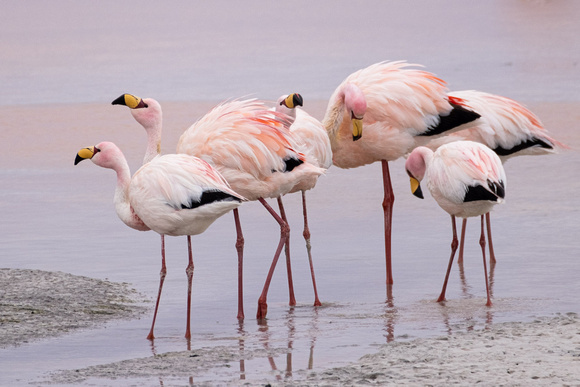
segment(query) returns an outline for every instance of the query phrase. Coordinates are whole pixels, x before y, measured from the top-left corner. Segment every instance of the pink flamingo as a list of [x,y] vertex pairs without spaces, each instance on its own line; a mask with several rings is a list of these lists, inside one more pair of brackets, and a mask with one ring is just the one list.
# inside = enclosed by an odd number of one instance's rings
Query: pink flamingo
[[[207,161],[218,169],[234,190],[250,200],[259,200],[280,225],[281,235],[264,287],[258,302],[257,319],[265,319],[267,312],[267,294],[272,276],[280,254],[289,237],[289,227],[286,221],[281,197],[303,181],[309,181],[316,178],[323,173],[323,169],[309,163],[303,154],[297,151],[298,145],[289,130],[290,118],[284,114],[270,110],[265,102],[254,99],[228,101],[217,106],[185,131],[180,138],[177,147],[177,152],[197,156]],[[244,243],[238,211],[234,210],[237,234],[239,282],[242,282],[243,245]],[[287,266],[290,297],[290,305],[295,305],[289,256],[287,254]],[[281,214],[279,215],[268,205],[264,198],[277,198]]]
[[323,123],[330,139],[333,155],[333,164],[341,168],[354,168],[380,161],[383,169],[384,197],[383,206],[385,230],[385,248],[387,279],[388,286],[393,283],[391,264],[391,227],[394,198],[387,161],[393,161],[404,155],[427,139],[444,134],[451,130],[459,130],[462,125],[473,122],[480,116],[466,107],[461,100],[457,100],[447,94],[445,82],[428,72],[410,68],[407,63],[399,61],[377,63],[349,75],[337,88],[330,99]]
[[506,178],[502,163],[497,154],[483,144],[470,141],[458,141],[443,145],[434,152],[429,148],[421,146],[414,149],[409,156],[405,164],[406,169],[411,181],[411,190],[416,197],[423,198],[419,183],[425,178],[430,192],[441,208],[451,215],[453,235],[451,254],[445,279],[441,293],[437,301],[445,301],[445,293],[454,256],[458,246],[455,218],[457,216],[464,218],[476,216],[481,216],[481,230],[480,243],[482,251],[487,295],[487,307],[492,305],[490,296],[485,254],[484,214],[489,213],[495,204],[502,203],[505,196]]
[[[537,116],[524,106],[515,100],[505,97],[474,90],[450,92],[449,95],[456,99],[464,101],[481,115],[476,126],[432,140],[426,146],[434,150],[438,147],[449,142],[470,140],[481,143],[492,149],[500,158],[503,163],[512,157],[526,155],[540,155],[557,153],[558,149],[567,147],[565,145],[552,138]],[[487,231],[489,243],[490,262],[496,262],[491,234],[491,227],[490,214],[486,213],[486,219]],[[463,261],[464,242],[467,218],[463,218],[458,260],[458,263]]]
[[[332,165],[332,152],[328,136],[324,128],[320,122],[302,109],[296,107],[303,106],[303,99],[301,95],[297,93],[288,95],[284,95],[279,98],[276,105],[276,111],[287,114],[293,121],[289,131],[296,136],[298,151],[305,155],[307,162],[326,170]],[[302,197],[304,224],[303,236],[305,240],[310,267],[315,296],[314,306],[321,306],[318,296],[311,253],[310,232],[308,225],[306,199],[306,191],[314,188],[317,182],[317,176],[310,179],[305,179],[293,187],[289,193],[301,192]]]
[[[117,146],[110,142],[101,142],[95,146],[84,148],[79,151],[75,159],[75,165],[88,158],[98,166],[114,170],[117,175],[117,184],[114,200],[115,208],[118,216],[126,225],[140,231],[153,230],[162,235],[179,236],[186,235],[188,242],[189,263],[186,270],[188,277],[188,296],[186,330],[185,337],[191,339],[190,326],[192,279],[194,270],[190,236],[202,233],[218,218],[233,209],[237,208],[245,199],[230,188],[218,172],[205,161],[188,155],[166,155],[156,157],[144,165],[131,177],[129,167],[124,156]],[[163,282],[161,281],[152,323],[148,339],[154,339],[154,329]],[[162,245],[162,261],[165,262],[165,253]]]

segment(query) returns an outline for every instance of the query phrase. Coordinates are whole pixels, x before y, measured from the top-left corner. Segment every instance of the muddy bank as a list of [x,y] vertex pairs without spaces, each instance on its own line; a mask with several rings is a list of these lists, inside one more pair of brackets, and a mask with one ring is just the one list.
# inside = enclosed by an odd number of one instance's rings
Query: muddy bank
[[0,348],[12,347],[44,338],[59,336],[77,329],[93,327],[114,319],[129,319],[137,316],[149,309],[141,304],[146,300],[126,283],[116,283],[58,272],[16,269],[0,269]]

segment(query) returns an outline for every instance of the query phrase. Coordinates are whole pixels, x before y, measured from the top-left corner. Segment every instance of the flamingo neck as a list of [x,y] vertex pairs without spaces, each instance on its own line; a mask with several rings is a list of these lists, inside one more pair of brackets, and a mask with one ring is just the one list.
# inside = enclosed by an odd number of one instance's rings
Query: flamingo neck
[[139,230],[143,230],[143,222],[135,215],[130,203],[128,194],[131,177],[129,167],[125,159],[119,159],[113,168],[117,175],[117,183],[115,191],[114,200],[115,209],[118,216],[127,226]]
[[335,144],[339,130],[344,118],[344,112],[346,107],[345,102],[345,83],[335,90],[334,94],[330,98],[326,113],[322,123],[327,132],[332,145]]
[[162,112],[161,107],[157,101],[149,98],[144,100],[149,106],[147,109],[137,109],[130,111],[135,119],[145,130],[147,134],[147,147],[143,161],[143,165],[149,162],[154,158],[161,153],[162,116]]
[[162,130],[161,123],[146,127],[145,127],[147,134],[147,145],[145,155],[143,161],[143,165],[149,162],[161,153],[161,132]]

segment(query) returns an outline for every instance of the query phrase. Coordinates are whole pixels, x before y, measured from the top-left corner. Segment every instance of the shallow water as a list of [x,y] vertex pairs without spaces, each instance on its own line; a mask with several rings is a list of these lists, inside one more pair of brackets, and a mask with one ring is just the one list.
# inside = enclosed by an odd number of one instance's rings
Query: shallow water
[[[153,299],[156,294],[160,264],[158,235],[127,229],[115,216],[112,204],[114,175],[89,163],[72,167],[77,149],[110,139],[123,149],[133,171],[140,165],[145,145],[144,133],[125,108],[109,105],[122,91],[158,98],[164,107],[163,152],[172,152],[181,132],[220,99],[252,94],[271,99],[293,90],[304,94],[307,111],[322,119],[328,95],[348,73],[382,59],[404,59],[423,64],[449,82],[452,89],[474,88],[512,97],[528,104],[554,136],[573,148],[559,155],[517,158],[505,164],[508,177],[507,202],[492,212],[494,245],[498,262],[492,270],[494,306],[486,309],[477,220],[469,221],[465,267],[454,266],[445,305],[436,304],[450,251],[450,219],[428,195],[423,202],[410,195],[402,160],[390,164],[396,198],[393,223],[394,288],[386,295],[382,226],[380,165],[350,170],[331,168],[307,196],[317,283],[323,307],[315,308],[304,244],[299,194],[284,198],[292,229],[292,254],[297,306],[289,309],[284,266],[279,264],[270,290],[267,325],[258,325],[252,316],[278,239],[277,226],[258,203],[246,203],[240,210],[245,236],[245,323],[237,323],[235,233],[231,213],[221,218],[202,235],[193,238],[195,266],[191,344],[182,338],[185,326],[186,238],[167,238],[168,270],[153,346],[146,339],[152,312],[135,321],[109,323],[106,327],[0,350],[0,385],[24,384],[56,369],[72,369],[171,351],[228,345],[272,349],[272,360],[249,359],[242,364],[192,375],[192,380],[149,380],[138,384],[187,383],[237,378],[301,379],[310,367],[318,371],[355,360],[385,342],[438,335],[451,331],[482,328],[491,323],[528,320],[536,316],[579,311],[579,212],[577,203],[580,136],[579,52],[575,44],[580,6],[575,2],[469,2],[446,12],[438,2],[420,2],[394,9],[381,2],[334,2],[332,18],[326,17],[328,2],[306,3],[278,10],[271,3],[228,4],[227,12],[206,3],[163,9],[147,4],[138,10],[125,3],[111,2],[106,9],[63,1],[49,11],[44,3],[11,4],[1,16],[0,122],[3,151],[0,160],[1,266],[59,271],[129,283]],[[358,28],[348,28],[351,15],[357,15]]]

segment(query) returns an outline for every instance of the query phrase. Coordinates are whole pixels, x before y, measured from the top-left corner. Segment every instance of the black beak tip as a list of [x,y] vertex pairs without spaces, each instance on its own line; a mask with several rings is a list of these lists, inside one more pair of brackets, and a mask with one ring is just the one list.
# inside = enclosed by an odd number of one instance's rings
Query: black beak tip
[[415,192],[412,194],[417,197],[417,198],[424,199],[424,195],[423,194],[420,185]]
[[353,135],[353,141],[357,141],[358,140],[363,136],[360,135],[356,135],[358,136]]
[[125,105],[125,96],[124,94],[114,100],[112,103],[112,105]]
[[83,160],[85,160],[77,154],[76,159],[75,157],[74,165],[76,165]]
[[303,106],[303,98],[300,94],[296,93],[295,92],[293,99],[294,105],[297,106]]

